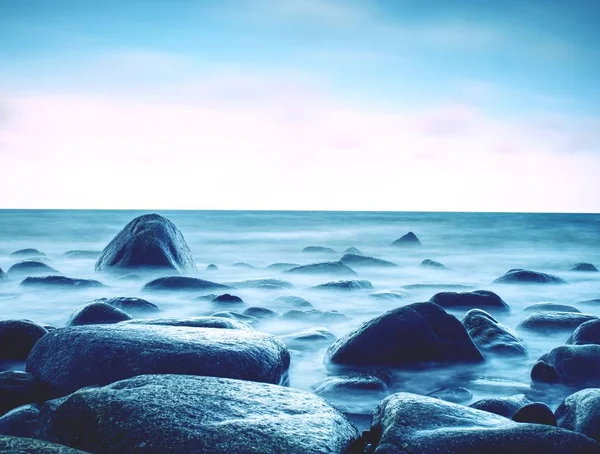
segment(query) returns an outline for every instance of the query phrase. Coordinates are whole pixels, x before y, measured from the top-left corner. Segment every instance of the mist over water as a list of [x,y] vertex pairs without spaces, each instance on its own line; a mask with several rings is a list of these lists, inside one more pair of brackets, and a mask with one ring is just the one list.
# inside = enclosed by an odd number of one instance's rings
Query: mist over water
[[[291,282],[296,288],[275,290],[240,288],[229,291],[243,299],[248,305],[268,308],[281,314],[294,308],[274,300],[279,296],[295,295],[305,298],[318,310],[336,310],[350,318],[341,322],[304,323],[277,319],[259,324],[256,328],[281,337],[308,327],[325,327],[339,337],[368,320],[398,306],[428,300],[446,286],[462,285],[471,290],[484,289],[496,292],[510,305],[511,313],[494,315],[500,322],[514,329],[527,315],[522,310],[533,303],[550,302],[573,305],[585,313],[600,316],[600,306],[578,306],[579,301],[600,298],[600,273],[568,272],[573,263],[586,261],[600,266],[600,215],[540,214],[308,212],[231,212],[157,211],[177,225],[194,254],[200,278],[226,284],[252,279],[273,278]],[[46,263],[68,277],[98,279],[109,287],[74,291],[30,289],[20,286],[21,277],[0,282],[0,307],[3,319],[26,318],[42,324],[64,326],[73,311],[91,299],[115,296],[139,296],[158,305],[164,317],[181,317],[215,313],[209,302],[193,299],[215,291],[154,293],[141,292],[141,288],[150,278],[126,280],[94,272],[95,260],[66,258],[63,253],[73,250],[101,251],[128,222],[146,212],[126,211],[0,211],[0,266],[4,271],[23,259],[9,255],[15,250],[34,247],[47,254]],[[468,386],[476,400],[486,396],[515,394],[529,388],[531,367],[538,357],[565,342],[569,334],[543,335],[518,331],[530,351],[527,359],[488,359],[484,365],[397,373],[393,391],[406,390],[425,394],[446,386]],[[266,267],[274,263],[306,264],[339,259],[348,247],[356,247],[366,255],[395,262],[398,268],[373,268],[353,267],[359,276],[350,277],[288,274]],[[326,347],[291,351],[290,386],[306,390],[329,373],[323,360]],[[511,268],[525,268],[555,274],[567,280],[569,285],[500,285],[491,282]],[[309,287],[342,279],[363,279],[371,282],[375,289],[341,292],[313,290]],[[380,399],[347,396],[342,404],[352,413],[367,414]],[[424,245],[419,248],[394,248],[391,243],[409,231],[414,232]],[[407,295],[403,301],[376,299],[368,294],[383,290],[399,291]],[[436,270],[419,266],[423,259],[437,260],[450,270]],[[335,253],[302,253],[306,246],[324,246],[334,249]],[[433,284],[441,288],[413,287],[418,284]],[[211,272],[204,268],[215,263],[220,269]],[[449,311],[460,319],[466,311]],[[231,266],[241,261],[253,267]]]

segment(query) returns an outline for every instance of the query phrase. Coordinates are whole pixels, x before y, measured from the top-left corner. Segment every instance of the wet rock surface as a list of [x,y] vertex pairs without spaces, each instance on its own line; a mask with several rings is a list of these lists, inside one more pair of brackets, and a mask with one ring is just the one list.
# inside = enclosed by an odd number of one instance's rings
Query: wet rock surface
[[485,354],[505,355],[514,356],[528,356],[528,351],[523,340],[515,333],[507,327],[501,324],[493,317],[484,311],[477,309],[472,309],[466,313],[462,321],[463,325],[479,350]]
[[514,269],[508,271],[508,272],[494,281],[494,283],[501,284],[565,284],[568,282],[557,276],[550,274],[536,271],[520,269]]
[[586,314],[569,312],[538,312],[530,315],[520,322],[516,329],[538,332],[539,333],[555,333],[560,332],[571,333],[580,325],[591,320],[597,320],[598,318],[594,316]]
[[91,302],[81,307],[72,314],[66,326],[74,326],[98,324],[112,324],[131,319],[132,317],[121,310],[103,302]]
[[430,302],[438,305],[446,309],[482,309],[491,312],[509,312],[510,308],[504,300],[494,292],[483,290],[478,290],[471,292],[440,292],[431,297]]

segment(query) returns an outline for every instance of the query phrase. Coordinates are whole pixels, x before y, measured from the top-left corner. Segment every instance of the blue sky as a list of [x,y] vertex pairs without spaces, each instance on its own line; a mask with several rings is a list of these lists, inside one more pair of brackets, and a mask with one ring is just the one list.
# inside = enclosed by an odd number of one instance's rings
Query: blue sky
[[[13,167],[13,181],[37,167],[44,184],[55,189],[42,198],[38,192],[0,201],[0,206],[86,207],[336,209],[544,211],[599,211],[597,177],[600,166],[600,27],[600,2],[593,0],[509,0],[486,2],[471,0],[364,0],[78,1],[2,1],[0,7],[0,156]],[[239,181],[210,200],[172,198],[170,190],[147,194],[149,198],[97,193],[82,176],[94,170],[122,175],[134,188],[161,170],[167,180],[182,167],[163,163],[169,155],[190,166],[209,166],[205,190],[221,183],[215,175],[225,172],[236,175]],[[420,180],[437,179],[440,190],[405,201],[395,197]],[[344,182],[345,172],[360,172],[369,181],[362,190],[352,187],[336,195],[335,188]],[[146,164],[128,173],[114,165],[115,156],[132,166],[140,158],[139,149],[146,149]],[[406,169],[407,174],[397,182],[389,168]],[[286,189],[276,197],[269,188],[284,183]],[[518,182],[519,188],[507,191],[506,181]],[[76,196],[70,188],[83,185]],[[68,170],[57,163],[70,161]],[[191,182],[184,192],[196,191]]]

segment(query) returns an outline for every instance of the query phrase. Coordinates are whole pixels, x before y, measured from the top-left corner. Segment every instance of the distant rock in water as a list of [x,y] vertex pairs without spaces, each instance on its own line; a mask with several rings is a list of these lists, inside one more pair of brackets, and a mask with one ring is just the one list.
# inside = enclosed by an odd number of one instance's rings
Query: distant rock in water
[[410,284],[408,285],[404,285],[400,288],[408,290],[419,290],[434,289],[432,290],[439,289],[456,290],[467,289],[472,288],[472,286],[460,284]]
[[584,262],[582,262],[574,265],[573,266],[570,270],[571,271],[592,272],[597,272],[599,271],[593,264]]
[[273,300],[277,303],[281,303],[292,306],[292,307],[300,309],[314,309],[313,305],[306,299],[298,296],[281,296]]
[[230,318],[203,316],[197,317],[170,318],[148,319],[135,319],[121,323],[126,324],[159,325],[166,326],[175,326],[201,328],[232,329],[253,329],[249,324]]
[[194,298],[194,301],[211,301],[219,295],[213,294],[212,293],[210,294],[204,295]]
[[268,266],[267,269],[279,270],[283,271],[296,267],[300,266],[299,264],[291,263],[275,263]]
[[573,345],[578,345],[595,344],[600,345],[600,319],[595,319],[583,323],[577,327],[567,340],[566,344]]
[[171,454],[200,453],[222,454],[239,453],[332,454],[349,454],[358,450],[354,447],[360,435],[350,422],[321,398],[305,391],[262,383],[211,377],[172,375],[142,375],[107,386],[79,391],[71,396],[45,404],[42,410],[48,422],[40,428],[39,436],[94,453],[113,453],[126,454],[142,452]]
[[11,256],[18,257],[27,258],[46,257],[46,254],[36,249],[30,248],[26,248],[28,249],[22,249],[11,253]]
[[389,311],[380,316],[366,322],[356,329],[336,341],[327,351],[326,359],[334,365],[353,367],[399,367],[424,366],[431,364],[479,363],[483,361],[483,357],[460,322],[453,316],[447,313],[439,306],[432,303],[415,303]]
[[398,301],[406,299],[409,296],[405,293],[396,291],[386,290],[382,290],[380,291],[376,291],[369,294],[369,297],[376,299],[392,301]]
[[324,328],[309,328],[297,332],[281,336],[281,340],[291,349],[300,350],[307,350],[320,348],[331,345],[336,340],[336,336],[331,332]]
[[51,275],[57,275],[61,273],[59,271],[49,266],[42,262],[31,260],[20,262],[11,266],[7,271],[8,277],[28,276]]
[[235,268],[250,269],[255,269],[256,267],[250,264],[243,262],[238,262],[231,265],[231,266]]
[[153,280],[144,285],[141,291],[192,291],[207,290],[230,289],[231,287],[226,285],[191,277],[175,276],[171,276],[167,277],[164,277]]
[[523,340],[518,337],[513,331],[500,323],[488,313],[479,309],[472,309],[465,314],[462,323],[475,344],[481,352],[490,354],[514,356],[527,356],[528,352]]
[[113,239],[100,254],[95,266],[97,271],[119,271],[133,269],[159,269],[174,270],[181,274],[193,271],[196,269],[192,254],[182,234],[172,222],[157,214],[148,214],[136,218],[126,225]]
[[105,288],[106,286],[97,280],[79,279],[53,275],[54,276],[32,277],[28,277],[21,282],[20,286],[31,287],[39,287],[69,289]]
[[408,246],[413,247],[422,245],[420,241],[416,235],[412,232],[408,232],[408,233],[396,240],[392,243],[392,246]]
[[339,261],[334,261],[330,262],[325,262],[299,266],[286,270],[285,273],[296,274],[319,274],[340,275],[344,276],[351,275],[357,275],[357,273],[351,268]]
[[484,290],[476,290],[478,291],[460,293],[452,292],[443,292],[435,294],[429,301],[438,305],[446,309],[482,309],[488,311],[509,312],[510,308],[499,295],[493,292]]
[[211,314],[210,317],[217,318],[222,318],[226,319],[239,321],[249,325],[249,326],[253,326],[261,322],[259,319],[253,316],[246,315],[238,312],[228,311],[220,311]]
[[302,252],[307,253],[335,253],[337,252],[333,249],[328,247],[318,246],[308,246],[303,249]]
[[586,322],[598,319],[597,317],[587,314],[568,312],[537,312],[531,314],[518,324],[517,329],[532,331],[542,333],[572,333],[577,327]]
[[532,381],[541,383],[558,384],[580,389],[587,388],[595,388],[600,387],[600,345],[590,344],[588,345],[566,345],[555,348],[548,353],[539,358],[532,368],[531,375]]
[[287,348],[273,336],[253,330],[240,330],[120,323],[115,325],[89,325],[63,328],[46,334],[36,344],[28,356],[26,370],[48,383],[52,397],[64,396],[86,386],[96,385],[101,386],[143,373],[152,374],[168,373],[173,374],[217,376],[278,384],[286,381],[290,360]]
[[61,445],[32,438],[13,436],[4,436],[0,435],[0,453],[5,454],[88,454],[86,452],[71,448]]
[[370,257],[362,255],[349,254],[345,254],[340,260],[343,264],[350,266],[379,267],[398,267],[398,265],[392,262],[380,259],[374,257]]
[[206,271],[215,271],[219,269],[217,265],[213,264],[210,264],[206,267]]
[[421,262],[420,266],[425,268],[444,269],[444,270],[448,269],[446,266],[439,262],[433,260],[427,259],[426,259]]
[[29,354],[31,350],[38,340],[49,332],[42,326],[29,320],[4,320],[0,322],[0,360],[25,360]]
[[258,318],[260,320],[267,320],[274,319],[278,317],[277,313],[269,309],[261,307],[250,307],[244,310],[243,315],[245,315]]
[[582,312],[573,306],[554,303],[536,303],[526,307],[523,311],[526,312],[568,312],[578,313]]
[[143,317],[158,314],[161,310],[154,304],[141,298],[133,297],[114,297],[112,298],[102,298],[92,301],[95,302],[103,302],[128,314],[134,317]]
[[231,285],[236,288],[247,288],[268,290],[291,289],[296,288],[293,284],[287,281],[278,279],[268,278],[263,278],[259,279],[251,279],[243,281],[235,282]]
[[312,289],[319,290],[347,291],[362,290],[369,289],[373,289],[372,285],[369,281],[365,280],[344,280],[342,281],[330,282],[323,284],[311,287]]
[[600,306],[600,298],[598,299],[593,299],[581,301],[577,303],[578,307],[580,305],[586,305],[592,307]]
[[451,387],[449,388],[442,388],[427,394],[427,396],[434,397],[445,401],[454,403],[463,404],[472,400],[474,395],[467,389],[463,387]]
[[244,301],[240,297],[226,293],[218,296],[213,299],[210,303],[216,306],[245,306]]
[[100,254],[102,252],[100,251],[95,251],[77,250],[73,250],[67,252],[62,256],[69,259],[92,259],[96,260]]
[[577,392],[567,397],[558,407],[555,412],[556,419],[559,427],[576,432],[581,433],[600,442],[600,389],[587,389]]
[[335,323],[346,322],[351,318],[335,310],[328,311],[314,310],[292,310],[282,314],[280,318],[283,320],[294,321],[313,324],[328,323]]
[[360,256],[364,255],[360,250],[354,247],[350,247],[343,252],[344,255],[347,254],[357,255]]
[[541,272],[521,269],[512,269],[502,276],[493,281],[494,283],[507,284],[565,284],[568,282],[557,276]]
[[71,316],[66,326],[92,325],[97,324],[112,324],[132,319],[132,317],[121,310],[103,302],[91,302],[77,309]]

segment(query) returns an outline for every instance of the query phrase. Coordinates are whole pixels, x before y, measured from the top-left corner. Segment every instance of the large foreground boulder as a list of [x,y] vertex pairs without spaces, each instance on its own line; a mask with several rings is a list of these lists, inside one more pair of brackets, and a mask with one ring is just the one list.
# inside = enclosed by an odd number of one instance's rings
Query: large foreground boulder
[[423,366],[432,363],[450,364],[479,362],[484,359],[463,326],[454,316],[448,314],[440,307],[430,302],[413,304],[389,311],[378,317],[364,323],[355,330],[336,341],[327,351],[327,359],[334,365],[353,367],[375,366],[394,367]]
[[520,269],[513,269],[510,270],[502,276],[493,281],[494,283],[507,284],[566,284],[567,282],[563,279],[554,275],[536,271]]
[[440,292],[431,297],[429,301],[438,305],[446,309],[481,309],[490,312],[510,312],[509,306],[500,296],[493,292],[484,290],[478,290],[471,292]]
[[477,309],[472,309],[465,314],[462,322],[469,335],[473,340],[477,347],[485,354],[490,354],[516,356],[527,356],[528,352],[523,340],[518,337],[512,330],[498,322],[494,317],[484,311]]
[[50,402],[42,408],[42,424],[37,435],[42,438],[99,454],[106,453],[132,454],[142,452],[150,454],[167,453],[251,453],[330,454],[351,452],[358,437],[357,431],[346,418],[318,397],[303,391],[272,385],[220,378],[173,375],[144,375],[103,387],[83,390],[65,398]]
[[26,370],[48,383],[52,396],[63,396],[85,386],[107,384],[141,374],[183,374],[227,377],[279,384],[286,381],[290,358],[288,350],[283,343],[271,335],[252,330],[234,330],[154,325],[119,324],[115,325],[90,325],[60,329],[49,333],[38,342],[28,357]]
[[586,322],[578,326],[568,339],[566,343],[570,345],[575,345],[596,344],[600,345],[600,319],[595,319]]
[[600,389],[594,388],[590,388],[575,393],[567,397],[556,409],[555,414],[559,427],[577,432],[582,433],[600,442]]
[[144,285],[141,291],[200,291],[207,290],[230,289],[231,287],[226,285],[213,282],[197,278],[178,276],[169,276],[153,280]]
[[555,384],[561,384],[575,388],[581,389],[587,387],[600,387],[600,345],[568,345],[557,347],[541,357],[534,365],[531,372],[531,379],[536,382]]
[[524,453],[551,454],[576,453],[600,453],[600,445],[586,436],[562,429],[546,425],[521,423],[514,422],[507,418],[483,411],[443,401],[438,399],[406,393],[398,393],[384,399],[374,412],[372,428],[367,436],[375,453],[418,453],[473,454],[484,453],[489,454]]
[[196,270],[195,263],[191,252],[182,234],[172,222],[157,214],[148,214],[136,218],[126,225],[103,250],[97,260],[95,267],[97,271],[118,271],[136,269],[161,269],[174,270],[182,274]]
[[357,274],[353,269],[339,261],[334,261],[330,262],[325,262],[299,266],[289,269],[283,272],[290,274],[323,274],[341,276],[353,276]]
[[31,438],[27,438],[7,436],[0,436],[0,454],[87,454],[83,451],[74,449],[64,446]]
[[0,322],[0,360],[25,360],[33,347],[39,339],[49,332],[42,326],[29,320],[4,320]]

